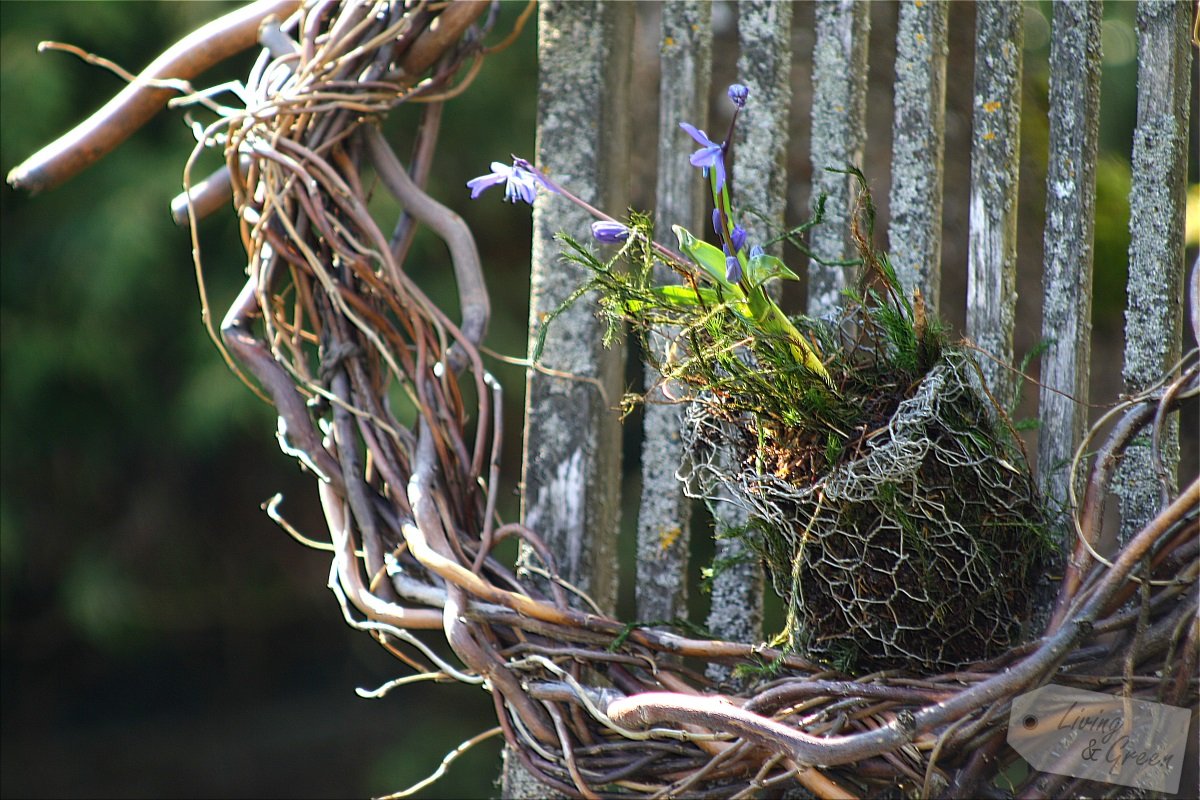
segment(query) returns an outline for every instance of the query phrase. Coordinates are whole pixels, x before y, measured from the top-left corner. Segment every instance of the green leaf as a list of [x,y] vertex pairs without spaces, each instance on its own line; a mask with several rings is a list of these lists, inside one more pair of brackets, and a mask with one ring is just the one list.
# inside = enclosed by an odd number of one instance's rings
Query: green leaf
[[681,251],[690,258],[709,277],[717,283],[740,297],[743,293],[735,284],[731,284],[725,277],[726,263],[724,253],[713,245],[698,239],[681,226],[675,225],[671,227],[677,237]]
[[778,333],[783,332],[772,312],[774,305],[766,296],[761,287],[756,287],[749,293],[748,300],[751,313],[758,324],[766,331],[770,333]]
[[686,285],[667,285],[651,288],[652,292],[666,303],[676,305],[694,306],[699,305],[711,305],[718,302],[718,296],[714,290],[702,287],[693,287]]
[[799,280],[799,276],[787,267],[782,260],[777,257],[766,254],[762,254],[749,259],[745,271],[746,279],[752,287],[757,287],[772,278],[778,278],[790,280]]
[[631,313],[636,313],[646,308],[657,307],[676,307],[674,308],[717,305],[720,301],[716,290],[703,287],[694,288],[688,285],[671,285],[649,287],[649,291],[654,295],[656,302],[636,299],[630,299],[625,302],[625,309]]

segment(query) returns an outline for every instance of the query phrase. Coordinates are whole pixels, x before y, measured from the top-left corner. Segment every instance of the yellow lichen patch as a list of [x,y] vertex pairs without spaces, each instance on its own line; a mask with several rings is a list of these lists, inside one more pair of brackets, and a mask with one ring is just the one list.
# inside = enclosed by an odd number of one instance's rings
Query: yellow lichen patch
[[677,542],[682,534],[682,529],[678,526],[674,526],[660,531],[659,537],[660,549],[665,551]]
[[990,101],[983,104],[983,108],[985,112],[989,113],[993,113],[999,110],[1001,106],[1001,101]]
[[996,134],[990,131],[985,133],[981,138],[985,141],[991,141],[996,138]]

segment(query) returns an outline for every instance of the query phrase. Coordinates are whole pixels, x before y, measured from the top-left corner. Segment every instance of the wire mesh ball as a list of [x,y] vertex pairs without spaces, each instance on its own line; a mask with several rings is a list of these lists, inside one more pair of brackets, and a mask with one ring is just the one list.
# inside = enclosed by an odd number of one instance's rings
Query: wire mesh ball
[[757,464],[755,434],[727,417],[714,398],[692,404],[684,431],[691,458],[682,475],[693,494],[712,502],[734,502],[752,517],[744,537],[762,559],[789,613],[784,634],[789,646],[843,668],[951,668],[999,654],[1019,638],[1030,613],[1039,568],[1049,552],[1044,515],[1031,477],[979,382],[974,364],[962,353],[949,352],[852,459],[815,476],[781,478]]

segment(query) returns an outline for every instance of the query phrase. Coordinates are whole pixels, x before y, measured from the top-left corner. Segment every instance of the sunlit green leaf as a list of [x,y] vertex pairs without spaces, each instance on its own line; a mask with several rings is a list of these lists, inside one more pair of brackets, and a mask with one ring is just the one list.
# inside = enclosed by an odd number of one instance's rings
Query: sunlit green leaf
[[726,268],[726,262],[724,253],[713,245],[698,239],[681,226],[675,225],[671,227],[676,235],[682,252],[690,258],[713,280],[738,296],[743,296],[740,288],[726,280],[725,274]]
[[667,285],[665,286],[655,287],[651,290],[666,303],[677,305],[683,305],[692,306],[704,304],[712,305],[718,302],[717,294],[714,290],[702,287],[693,287],[685,285]]
[[782,260],[777,257],[765,254],[761,254],[753,257],[748,260],[745,272],[747,280],[751,286],[757,287],[772,278],[779,278],[789,280],[799,280],[799,276],[787,267]]

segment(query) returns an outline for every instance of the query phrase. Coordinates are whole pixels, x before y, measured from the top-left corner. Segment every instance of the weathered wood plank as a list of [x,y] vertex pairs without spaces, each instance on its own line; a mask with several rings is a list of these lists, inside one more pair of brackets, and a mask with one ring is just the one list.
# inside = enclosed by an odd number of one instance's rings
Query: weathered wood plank
[[[692,142],[679,127],[680,121],[698,124],[707,118],[712,46],[711,3],[706,0],[667,0],[662,7],[660,45],[660,90],[658,168],[656,188],[656,238],[669,246],[675,246],[669,225],[679,224],[702,236],[705,213],[705,184],[686,157]],[[675,476],[684,455],[680,431],[682,419],[681,406],[671,404],[658,385],[659,375],[647,364],[645,382],[648,395],[644,410],[641,464],[642,484],[638,519],[636,608],[639,621],[666,620],[687,616],[687,570],[689,556],[691,504]],[[675,275],[660,264],[655,273],[657,282],[675,281]],[[663,345],[675,332],[663,331]]]
[[1043,358],[1039,399],[1040,428],[1038,454],[1039,479],[1049,500],[1066,508],[1069,502],[1068,485],[1069,462],[1083,435],[1087,422],[1088,378],[1091,325],[1095,169],[1097,150],[1100,91],[1101,2],[1054,4],[1050,59],[1050,119],[1044,248],[1043,339],[1054,340]]
[[[753,210],[763,218],[743,213],[740,219],[751,243],[763,242],[774,231],[782,229],[786,202],[786,152],[790,103],[791,36],[792,4],[745,0],[738,3],[738,81],[749,89],[748,105],[739,113],[732,172],[739,208]],[[717,636],[736,641],[759,641],[762,637],[764,575],[761,566],[742,540],[732,534],[745,527],[748,520],[744,511],[732,503],[714,503],[717,562],[727,565],[714,576],[708,627]],[[716,681],[729,678],[729,669],[719,665],[710,665],[708,672]],[[775,255],[781,255],[781,245],[775,245]]]
[[[598,381],[606,397],[595,383],[553,376],[531,368],[527,378],[523,465],[523,522],[539,534],[555,554],[559,573],[611,613],[616,594],[621,438],[616,404],[622,390],[624,353],[602,347],[602,325],[586,297],[557,318],[550,329],[541,358],[542,366]],[[589,202],[601,208],[621,210],[627,206],[629,136],[628,107],[634,8],[629,4],[593,0],[549,1],[538,6],[538,94],[536,163]],[[564,230],[582,239],[588,235],[591,216],[559,197],[541,194],[534,206],[530,317],[531,352],[545,318],[587,277],[585,268],[562,261],[555,234]],[[514,759],[506,759],[503,793],[504,797],[546,797],[547,789],[531,779]]]
[[900,8],[896,45],[892,171],[889,201],[891,217],[888,250],[899,279],[906,292],[919,287],[929,307],[936,309],[939,301],[942,228],[945,98],[945,80],[948,49],[947,29],[948,3],[943,0],[924,2],[906,0]]
[[[866,62],[869,31],[869,4],[847,0],[820,0],[814,7],[816,35],[813,57],[813,93],[811,151],[812,175],[811,200],[814,210],[821,195],[827,196],[827,223],[818,226],[811,232],[810,245],[813,254],[825,261],[840,261],[857,256],[849,241],[849,215],[855,201],[850,177],[825,171],[827,167],[842,169],[848,164],[861,166],[865,138]],[[809,316],[821,316],[834,310],[841,303],[841,292],[849,283],[853,273],[847,267],[823,265],[815,262],[810,265],[807,309]]]
[[[1137,9],[1138,51],[1138,111],[1133,141],[1128,296],[1123,376],[1128,395],[1147,389],[1179,359],[1182,343],[1185,200],[1191,53],[1188,41],[1190,11],[1186,3],[1140,2]],[[1162,465],[1154,463],[1149,443],[1130,446],[1113,486],[1121,508],[1123,540],[1129,538],[1157,514],[1166,492],[1178,489],[1179,438],[1177,420],[1171,421],[1161,446]]]
[[[559,316],[551,327],[540,362],[551,369],[600,380],[608,395],[603,397],[595,384],[530,370],[527,382],[524,470],[524,523],[538,532],[555,553],[561,575],[591,595],[602,608],[612,608],[616,592],[615,543],[619,519],[620,426],[614,407],[622,389],[623,352],[602,347],[603,326],[586,297]],[[595,206],[622,210],[627,204],[629,132],[626,91],[629,81],[633,9],[616,2],[547,2],[539,7],[539,88],[536,153],[538,165]],[[554,235],[562,230],[586,238],[592,217],[559,197],[542,194],[535,205],[530,330],[531,349],[545,317],[587,278],[585,268],[563,261]]]
[[[1017,241],[1022,60],[1024,33],[1024,6],[1004,0],[984,0],[976,6],[976,29],[969,227],[966,332],[975,343],[1005,364],[1014,363],[1013,335],[1016,309]],[[1016,385],[1011,373],[995,362],[985,358],[978,359],[988,385],[1002,405],[1008,406],[1014,397]]]

